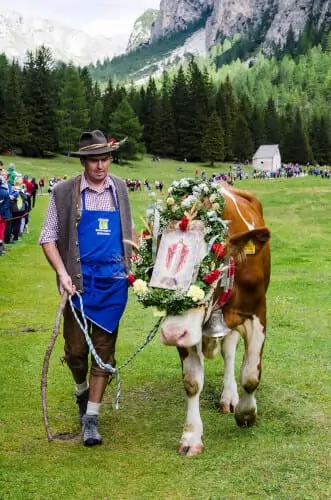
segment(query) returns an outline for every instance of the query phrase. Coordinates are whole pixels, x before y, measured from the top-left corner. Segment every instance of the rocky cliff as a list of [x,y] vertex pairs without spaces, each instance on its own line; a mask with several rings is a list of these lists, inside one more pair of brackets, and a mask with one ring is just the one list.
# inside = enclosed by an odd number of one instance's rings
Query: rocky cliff
[[62,25],[55,22],[33,17],[24,17],[18,13],[13,11],[0,11],[0,53],[4,53],[10,58],[15,58],[21,62],[24,58],[27,50],[34,50],[39,46],[43,44],[51,48],[54,58],[66,62],[72,61],[75,65],[84,65],[96,61],[97,59],[102,60],[107,57],[112,58],[113,56],[124,52],[127,41],[127,36],[110,38],[102,36],[92,36],[85,32]]
[[235,33],[245,34],[249,28],[261,27],[264,32],[264,39],[266,44],[271,40],[277,43],[284,44],[290,26],[291,24],[296,37],[303,30],[309,19],[314,19],[317,25],[331,21],[331,0],[206,0],[162,0],[160,6],[160,13],[152,28],[151,35],[153,40],[163,37],[169,33],[184,29],[192,23],[197,22],[202,16],[206,15],[205,32],[206,48],[208,49],[222,37],[232,37]]
[[126,51],[130,52],[144,44],[149,43],[151,36],[151,29],[153,24],[158,17],[159,11],[155,9],[148,9],[136,20],[132,31],[129,39]]

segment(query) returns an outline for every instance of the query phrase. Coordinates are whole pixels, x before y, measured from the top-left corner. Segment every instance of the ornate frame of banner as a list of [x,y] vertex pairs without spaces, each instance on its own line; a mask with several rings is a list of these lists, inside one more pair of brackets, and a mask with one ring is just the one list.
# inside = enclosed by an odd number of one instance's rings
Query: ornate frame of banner
[[177,230],[163,233],[158,250],[150,283],[151,287],[163,288],[173,290],[180,288],[184,290],[188,290],[191,284],[195,279],[196,270],[201,261],[200,255],[201,251],[201,247],[205,248],[203,233],[196,231],[189,231],[185,232]]

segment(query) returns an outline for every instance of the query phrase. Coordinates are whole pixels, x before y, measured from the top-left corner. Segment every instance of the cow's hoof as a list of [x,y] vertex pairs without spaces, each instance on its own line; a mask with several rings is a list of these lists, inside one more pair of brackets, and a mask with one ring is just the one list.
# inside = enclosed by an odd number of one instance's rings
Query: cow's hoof
[[252,409],[251,411],[244,413],[235,413],[235,418],[236,422],[239,427],[251,427],[255,424],[257,415],[256,409]]
[[201,444],[194,445],[180,444],[179,449],[179,454],[182,456],[186,456],[188,457],[198,455],[202,453],[204,448],[205,447]]
[[220,401],[219,406],[219,411],[221,414],[225,414],[234,413],[234,406],[228,401]]

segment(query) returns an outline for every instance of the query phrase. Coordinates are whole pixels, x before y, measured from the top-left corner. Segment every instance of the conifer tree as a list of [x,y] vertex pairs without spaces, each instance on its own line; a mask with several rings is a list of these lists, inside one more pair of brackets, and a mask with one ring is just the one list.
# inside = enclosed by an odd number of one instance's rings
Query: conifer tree
[[93,128],[91,121],[93,110],[95,103],[93,83],[92,79],[90,75],[87,67],[83,67],[85,68],[79,69],[79,75],[81,79],[83,85],[86,102],[86,107],[88,111],[88,122],[87,126],[88,130],[93,130],[94,126]]
[[112,130],[111,117],[114,112],[122,100],[126,95],[125,89],[124,89],[118,85],[114,88],[113,83],[111,79],[109,79],[107,87],[102,99],[103,110],[102,125],[102,131],[108,136],[112,135]]
[[235,125],[235,129],[233,137],[233,150],[234,158],[240,161],[245,161],[251,159],[254,151],[254,146],[251,132],[247,123],[244,117],[240,113],[237,117]]
[[312,150],[312,154],[314,159],[318,164],[323,165],[331,165],[331,121],[329,117],[323,115],[319,117],[315,115],[312,121],[310,133],[310,142]]
[[211,111],[210,106],[209,91],[208,82],[206,81],[206,77],[200,70],[196,62],[192,59],[189,64],[187,77],[189,97],[189,109],[190,119],[188,122],[189,132],[188,136],[190,149],[189,158],[193,161],[198,161],[201,157],[201,147],[203,135],[203,130],[205,129],[207,121]]
[[281,118],[281,127],[282,133],[280,143],[280,150],[281,156],[284,161],[288,162],[292,156],[293,145],[292,143],[294,138],[295,141],[294,130],[294,110],[290,104],[288,104],[285,109],[285,114]]
[[103,126],[102,127],[103,109],[103,103],[101,95],[100,87],[96,81],[93,88],[93,104],[89,118],[89,124],[88,126],[90,130],[102,130]]
[[192,142],[190,136],[191,129],[190,124],[191,117],[190,110],[190,100],[187,82],[182,66],[181,65],[178,71],[174,78],[171,99],[175,125],[176,135],[175,150],[174,154],[176,158],[183,160],[186,158],[190,158],[191,148]]
[[206,161],[210,162],[210,166],[214,166],[214,161],[223,161],[224,157],[224,133],[219,115],[214,111],[211,115],[207,121],[204,131],[202,142],[202,158]]
[[138,117],[140,116],[140,112],[141,102],[140,93],[136,86],[135,86],[133,81],[132,80],[128,94],[128,101]]
[[9,64],[7,59],[4,54],[0,54],[0,148],[6,147],[4,136],[5,114],[5,93],[7,82],[7,77],[9,68]]
[[156,85],[154,78],[150,77],[147,87],[144,102],[141,104],[145,107],[142,112],[143,116],[143,120],[142,124],[144,128],[143,131],[143,138],[147,151],[148,152],[153,153],[152,147],[153,137],[157,126],[158,116],[160,111],[159,98]]
[[281,136],[280,123],[280,118],[276,110],[275,104],[273,98],[269,98],[265,114],[265,120],[266,140],[267,144],[279,144]]
[[81,132],[87,128],[88,120],[88,110],[85,95],[85,90],[81,79],[77,71],[70,64],[65,71],[63,85],[60,92],[59,108],[57,113],[58,121],[58,133],[60,150],[65,153],[69,152],[76,148]]
[[224,132],[224,156],[226,160],[233,160],[233,146],[235,127],[236,116],[237,112],[233,89],[229,77],[227,77],[224,83],[221,84],[217,92],[216,97],[216,110],[220,116]]
[[27,112],[23,100],[21,72],[17,63],[13,62],[9,68],[4,91],[4,110],[5,120],[3,124],[2,131],[3,135],[2,140],[3,144],[8,147],[15,146],[19,146],[23,147],[29,140],[30,137],[28,129],[28,119]]
[[256,151],[260,145],[266,144],[265,125],[264,110],[256,106],[254,106],[252,113],[251,123],[251,127],[252,137],[254,145],[254,150]]
[[288,148],[286,161],[303,164],[305,165],[308,162],[312,161],[312,154],[307,134],[304,128],[300,111],[297,109],[294,120],[292,128],[289,132],[288,137]]
[[287,34],[286,41],[284,49],[285,52],[293,56],[295,56],[296,50],[296,44],[295,35],[292,24],[291,23]]
[[124,97],[114,112],[111,117],[112,129],[112,136],[118,140],[121,140],[127,137],[126,141],[120,149],[118,153],[120,160],[125,159],[133,159],[145,152],[144,145],[142,141],[142,132],[143,128],[139,121],[139,120],[133,109],[130,105],[126,97]]
[[171,102],[171,82],[168,74],[164,72],[162,80],[162,86],[158,104],[158,109],[154,133],[153,134],[151,144],[151,150],[154,155],[165,157],[174,157],[175,137],[175,130],[174,119]]
[[56,111],[58,96],[58,90],[56,86],[57,81],[51,50],[44,46],[42,46],[33,53],[28,51],[24,68],[24,101],[27,109],[29,121],[29,131],[31,138],[30,142],[36,154],[42,155],[48,151],[55,151],[58,145],[55,126],[56,120]]

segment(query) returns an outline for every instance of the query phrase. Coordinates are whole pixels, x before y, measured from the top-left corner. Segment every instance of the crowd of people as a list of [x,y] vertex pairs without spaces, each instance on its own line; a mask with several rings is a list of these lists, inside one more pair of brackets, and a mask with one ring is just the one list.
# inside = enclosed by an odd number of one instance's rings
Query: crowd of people
[[[146,179],[145,178],[143,182],[138,179],[134,179],[126,178],[125,181],[127,187],[129,191],[141,191],[142,189],[142,185],[144,186],[144,190],[146,191],[150,191],[151,189],[151,183]],[[164,186],[163,181],[155,180],[154,183],[155,189],[160,191],[161,194]]]
[[8,169],[5,169],[2,161],[0,161],[0,257],[6,252],[5,245],[15,244],[25,233],[29,233],[29,219],[31,210],[35,207],[36,201],[36,196],[39,188],[39,184],[34,177],[30,179],[27,174],[23,175],[15,170],[15,165],[12,163],[9,164]]

